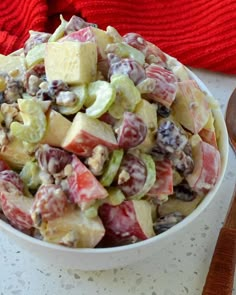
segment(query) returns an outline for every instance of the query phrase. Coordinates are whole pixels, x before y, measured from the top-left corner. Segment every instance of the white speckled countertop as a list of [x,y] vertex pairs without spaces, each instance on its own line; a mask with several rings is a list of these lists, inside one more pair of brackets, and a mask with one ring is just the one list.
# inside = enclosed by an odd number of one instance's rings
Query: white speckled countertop
[[[119,295],[133,294],[142,295],[179,295],[183,294],[200,295],[203,286],[219,231],[225,216],[233,190],[236,176],[235,170],[236,164],[236,157],[230,149],[228,166],[224,180],[212,204],[190,225],[185,228],[174,242],[154,256],[138,263],[124,268],[97,272],[85,272],[75,269],[60,269],[56,265],[46,264],[19,246],[5,234],[0,232],[0,295],[68,295]],[[214,96],[218,99],[224,112],[229,95],[236,86],[236,76],[230,76],[192,69],[205,83]],[[232,295],[236,295],[235,289]]]

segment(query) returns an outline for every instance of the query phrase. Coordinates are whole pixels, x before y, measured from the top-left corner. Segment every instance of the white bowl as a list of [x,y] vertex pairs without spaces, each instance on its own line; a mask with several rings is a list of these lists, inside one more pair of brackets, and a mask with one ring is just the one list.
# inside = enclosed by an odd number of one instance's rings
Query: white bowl
[[[221,173],[217,182],[213,189],[207,194],[203,200],[193,212],[182,221],[165,232],[147,240],[133,244],[111,248],[87,249],[73,249],[57,245],[42,241],[26,235],[15,229],[5,222],[0,219],[0,229],[8,235],[13,238],[26,249],[41,259],[51,263],[60,265],[64,267],[75,268],[82,270],[102,270],[120,267],[128,265],[150,256],[166,246],[170,241],[178,237],[178,232],[194,221],[213,199],[221,183],[224,176],[227,164],[229,144],[228,143],[228,136],[223,115],[219,107],[212,111],[213,112],[215,119],[217,131],[220,133],[219,147],[222,159]],[[202,81],[194,74],[190,72],[191,76],[197,81],[200,87],[210,95],[210,92]]]

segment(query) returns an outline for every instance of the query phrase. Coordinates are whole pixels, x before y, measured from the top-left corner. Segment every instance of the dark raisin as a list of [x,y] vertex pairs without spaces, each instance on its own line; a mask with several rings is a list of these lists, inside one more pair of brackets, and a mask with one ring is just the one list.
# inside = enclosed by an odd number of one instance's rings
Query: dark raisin
[[169,229],[184,219],[184,216],[179,212],[173,212],[165,216],[158,218],[154,224],[153,227],[155,233],[158,234],[162,233]]
[[185,146],[183,150],[185,154],[191,157],[192,157],[192,148],[190,143],[188,142]]
[[179,151],[174,153],[170,156],[170,160],[171,159],[173,165],[179,173],[183,174],[185,176],[191,173],[193,173],[192,172],[194,168],[194,163],[193,159],[190,155],[186,155],[183,151]]
[[36,98],[43,101],[48,100],[54,100],[53,97],[50,96],[47,90],[39,89],[36,94]]
[[182,182],[182,183],[174,187],[174,196],[178,199],[188,202],[194,200],[196,198],[196,194],[189,186],[187,182]]
[[171,111],[170,109],[163,105],[159,103],[158,106],[157,111],[157,115],[162,116],[160,117],[166,118],[170,115]]
[[23,84],[21,81],[15,80],[11,78],[8,80],[7,81],[6,88],[4,92],[4,99],[6,103],[12,103],[16,101],[17,99],[22,97],[23,91]]
[[54,97],[59,94],[60,91],[68,91],[69,89],[68,85],[64,82],[61,80],[53,80],[50,84],[49,82],[48,89],[49,95],[52,97]]
[[5,101],[4,96],[4,92],[0,92],[0,104],[4,103]]
[[171,154],[175,152],[183,149],[187,142],[187,138],[175,124],[171,121],[167,120],[168,121],[163,121],[160,125],[157,131],[156,140],[156,144],[154,148],[154,151],[158,151],[162,154]]

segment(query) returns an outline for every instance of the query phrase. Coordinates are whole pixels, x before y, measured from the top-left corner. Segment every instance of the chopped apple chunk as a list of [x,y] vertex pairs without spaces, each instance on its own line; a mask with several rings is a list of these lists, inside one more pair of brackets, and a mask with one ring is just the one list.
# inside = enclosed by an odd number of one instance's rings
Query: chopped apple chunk
[[78,155],[83,156],[90,156],[94,147],[100,144],[105,146],[111,150],[118,148],[118,145],[113,131],[111,126],[97,119],[92,118],[81,112],[78,112],[73,121],[71,126],[68,131],[62,145],[63,148]]
[[88,83],[95,80],[97,71],[97,49],[95,43],[89,42],[82,42],[84,43],[69,41],[63,42],[52,42],[48,43],[46,47],[45,58],[45,67],[47,79],[50,81],[55,80],[62,80],[69,84],[75,84]]

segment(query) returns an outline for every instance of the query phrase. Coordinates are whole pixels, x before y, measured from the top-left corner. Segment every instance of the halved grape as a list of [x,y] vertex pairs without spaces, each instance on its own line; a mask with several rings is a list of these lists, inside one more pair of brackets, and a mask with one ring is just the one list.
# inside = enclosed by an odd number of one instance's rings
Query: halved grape
[[129,153],[127,153],[123,158],[118,173],[118,181],[117,179],[118,186],[124,194],[126,197],[130,198],[137,195],[141,192],[146,181],[147,173],[146,165],[144,163],[139,157],[133,154]]
[[10,130],[12,135],[18,138],[23,141],[25,141],[31,143],[36,143],[40,141],[43,137],[45,133],[47,124],[46,117],[40,104],[40,103],[33,99],[18,99],[18,103],[20,111],[24,124],[22,124],[18,122],[12,122],[10,126]]
[[132,196],[132,199],[140,199],[145,196],[150,189],[151,189],[154,184],[156,180],[156,170],[155,163],[153,159],[150,155],[146,154],[140,154],[140,158],[144,164],[145,164],[147,173],[145,182],[141,190],[136,194]]
[[129,149],[135,147],[144,141],[145,138],[147,134],[147,127],[142,118],[131,112],[124,112],[123,120],[122,121],[121,125],[118,129],[118,137],[117,139],[119,147],[126,149]]
[[107,111],[114,102],[116,97],[115,94],[115,90],[113,86],[109,83],[105,81],[101,81],[99,80],[89,84],[88,89],[89,102],[86,103],[90,105],[86,110],[86,114],[91,117],[96,118],[100,117],[103,114]]

